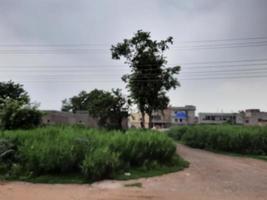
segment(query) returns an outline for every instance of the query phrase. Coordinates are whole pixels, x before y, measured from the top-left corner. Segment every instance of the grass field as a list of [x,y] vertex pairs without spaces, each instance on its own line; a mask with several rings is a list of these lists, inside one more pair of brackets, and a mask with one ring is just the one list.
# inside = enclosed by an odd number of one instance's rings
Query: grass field
[[3,179],[14,180],[21,180],[34,182],[53,183],[81,183],[90,182],[103,179],[119,179],[123,180],[144,177],[155,176],[170,172],[179,171],[189,164],[176,154],[176,146],[172,139],[168,138],[165,134],[153,131],[141,130],[130,130],[126,132],[89,129],[78,127],[70,127],[58,126],[56,127],[47,127],[24,131],[4,131],[0,132],[0,174]]

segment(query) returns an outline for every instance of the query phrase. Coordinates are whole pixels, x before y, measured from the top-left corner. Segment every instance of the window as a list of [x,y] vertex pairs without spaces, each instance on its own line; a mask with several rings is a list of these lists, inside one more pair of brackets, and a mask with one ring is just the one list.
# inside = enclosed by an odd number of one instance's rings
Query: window
[[183,122],[183,119],[179,119],[180,122]]
[[157,115],[156,115],[152,117],[154,121],[155,120],[161,120],[161,116]]

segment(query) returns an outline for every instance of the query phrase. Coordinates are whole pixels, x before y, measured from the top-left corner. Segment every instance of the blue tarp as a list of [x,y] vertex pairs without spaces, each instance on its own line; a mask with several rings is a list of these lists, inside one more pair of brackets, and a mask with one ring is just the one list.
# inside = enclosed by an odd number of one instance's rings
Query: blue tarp
[[187,117],[187,116],[186,112],[177,112],[176,114],[176,118],[179,119],[186,119]]

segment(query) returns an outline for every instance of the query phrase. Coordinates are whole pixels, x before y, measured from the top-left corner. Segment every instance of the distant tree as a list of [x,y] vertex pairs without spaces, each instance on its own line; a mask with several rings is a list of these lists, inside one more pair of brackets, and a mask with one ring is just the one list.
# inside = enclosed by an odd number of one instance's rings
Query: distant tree
[[125,63],[130,65],[131,73],[123,76],[122,80],[127,83],[127,87],[130,93],[130,97],[138,107],[142,115],[142,119],[141,126],[144,127],[145,117],[145,113],[147,113],[149,117],[149,127],[152,128],[152,112],[156,110],[162,110],[166,108],[169,102],[169,99],[166,95],[167,91],[175,88],[180,85],[177,79],[174,75],[178,74],[180,70],[180,66],[166,68],[167,61],[164,52],[169,48],[169,44],[173,44],[173,39],[171,36],[165,40],[157,41],[151,39],[150,33],[140,30],[130,39],[124,39],[123,42],[119,43],[111,48],[112,58],[118,60],[123,57],[127,60]]
[[63,100],[62,105],[62,111],[71,112],[75,113],[76,112],[80,110],[88,110],[89,98],[89,93],[85,92],[87,91],[82,91],[76,96],[71,97],[73,98]]
[[37,108],[37,106],[32,106],[30,103],[30,98],[28,94],[24,89],[22,85],[10,81],[8,82],[0,82],[0,127],[3,129],[25,129],[37,127],[41,124],[42,114]]
[[21,106],[19,102],[16,100],[6,100],[5,105],[3,108],[0,112],[0,124],[2,129],[10,130],[13,129],[29,129],[37,127],[41,124],[42,120],[43,113],[37,109],[37,107],[29,105],[27,105]]
[[121,126],[123,118],[128,117],[128,111],[129,103],[122,95],[121,90],[117,89],[110,92],[96,89],[88,93],[83,91],[77,96],[75,96],[69,99],[65,99],[63,102],[62,111],[68,111],[75,112],[79,110],[84,110],[88,111],[90,115],[98,119],[98,124],[102,127],[108,128],[121,129]]
[[28,93],[26,92],[21,84],[17,84],[11,81],[7,81],[9,82],[0,82],[0,109],[3,108],[4,104],[5,104],[6,100],[13,100],[17,101],[18,104],[22,106],[23,105],[27,104],[31,101],[30,100]]

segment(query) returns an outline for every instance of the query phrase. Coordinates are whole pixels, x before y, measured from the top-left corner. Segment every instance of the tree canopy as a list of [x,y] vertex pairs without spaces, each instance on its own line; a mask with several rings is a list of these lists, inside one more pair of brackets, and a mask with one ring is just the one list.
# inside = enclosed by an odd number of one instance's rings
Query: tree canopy
[[128,112],[129,102],[123,97],[121,92],[119,89],[113,90],[110,92],[102,90],[95,89],[88,93],[85,91],[80,92],[78,95],[73,97],[69,99],[65,99],[63,102],[62,110],[67,111],[76,112],[80,110],[84,111],[88,111],[90,115],[98,119],[98,124],[102,127],[119,129],[123,128],[121,126],[123,118],[128,117]]
[[29,103],[30,102],[30,98],[27,92],[26,92],[21,84],[18,84],[11,81],[7,81],[9,82],[0,82],[0,108],[4,106],[5,102],[9,100],[14,100],[21,105],[24,105]]
[[8,82],[0,82],[0,128],[5,129],[27,129],[36,127],[41,124],[42,116],[42,112],[38,111],[36,106],[32,106],[30,103],[30,98],[28,94],[24,89],[22,85],[10,81]]
[[152,112],[156,110],[163,110],[168,106],[169,100],[166,94],[170,89],[174,89],[180,85],[175,75],[179,74],[180,66],[170,67],[166,67],[167,63],[166,57],[164,56],[164,52],[169,49],[169,45],[173,44],[173,38],[169,37],[165,40],[157,41],[151,39],[150,33],[140,30],[130,39],[125,39],[116,45],[111,47],[112,58],[118,60],[122,58],[125,58],[125,63],[129,65],[131,69],[130,73],[123,76],[122,79],[127,85],[130,95],[130,97],[137,106],[142,114],[142,127],[144,127],[144,116],[146,112],[149,117],[149,127],[152,128]]

